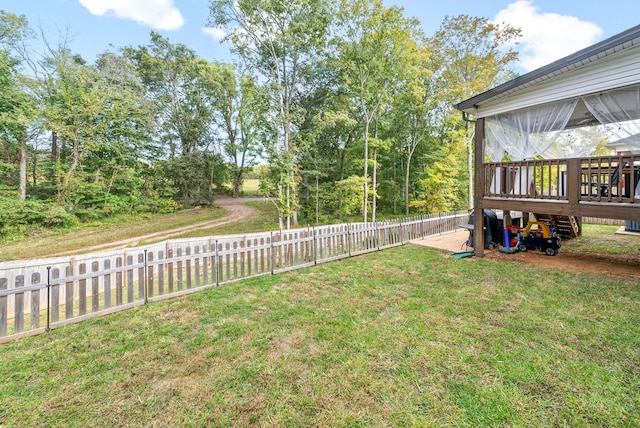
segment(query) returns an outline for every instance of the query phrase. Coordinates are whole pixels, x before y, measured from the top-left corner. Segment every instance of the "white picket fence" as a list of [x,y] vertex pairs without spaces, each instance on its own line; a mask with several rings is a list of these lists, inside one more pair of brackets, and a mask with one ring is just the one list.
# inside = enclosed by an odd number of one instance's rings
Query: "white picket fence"
[[459,211],[391,221],[332,225],[270,232],[165,241],[154,245],[74,256],[0,263],[0,342],[46,331],[52,328],[119,311],[150,302],[178,296],[254,276],[268,275],[401,245],[415,239],[454,231],[468,220],[468,211]]

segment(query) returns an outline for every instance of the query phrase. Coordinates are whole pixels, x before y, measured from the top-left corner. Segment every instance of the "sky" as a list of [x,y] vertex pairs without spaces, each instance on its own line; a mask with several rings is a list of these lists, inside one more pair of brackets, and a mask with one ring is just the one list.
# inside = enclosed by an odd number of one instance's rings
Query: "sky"
[[[88,62],[93,62],[99,54],[107,50],[114,51],[121,47],[147,45],[150,40],[150,32],[155,30],[174,44],[182,43],[207,60],[232,61],[228,45],[221,43],[221,30],[206,27],[210,0],[0,0],[0,10],[27,17],[31,27],[44,34],[51,40],[66,39],[72,52],[82,55]],[[506,23],[522,29],[522,37],[517,48],[520,53],[520,61],[515,68],[518,73],[528,72],[640,24],[640,2],[636,0],[464,0],[449,1],[434,0],[383,0],[385,7],[397,6],[405,8],[405,15],[419,20],[426,35],[432,36],[446,16],[467,15],[486,18],[495,23]]]

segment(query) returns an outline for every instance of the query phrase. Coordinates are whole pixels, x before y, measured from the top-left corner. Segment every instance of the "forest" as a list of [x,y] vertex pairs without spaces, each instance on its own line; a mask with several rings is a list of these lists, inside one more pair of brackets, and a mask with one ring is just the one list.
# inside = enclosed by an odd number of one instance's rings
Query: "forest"
[[347,218],[376,222],[376,216],[392,217],[469,208],[473,126],[452,105],[516,76],[513,70],[519,29],[469,15],[447,16],[434,34],[425,34],[418,20],[405,16],[403,8],[383,6],[381,0],[210,0],[206,25],[223,29],[233,56],[232,63],[205,60],[184,44],[177,44],[153,31],[146,46],[106,47],[93,63],[73,52],[68,39],[41,40],[42,51],[30,48],[41,33],[24,18],[0,9],[0,236],[24,230],[28,225],[56,228],[121,214],[164,213],[213,203],[217,194],[241,195],[243,181],[250,175],[260,178],[260,191],[276,205],[282,229],[302,223],[320,224]]

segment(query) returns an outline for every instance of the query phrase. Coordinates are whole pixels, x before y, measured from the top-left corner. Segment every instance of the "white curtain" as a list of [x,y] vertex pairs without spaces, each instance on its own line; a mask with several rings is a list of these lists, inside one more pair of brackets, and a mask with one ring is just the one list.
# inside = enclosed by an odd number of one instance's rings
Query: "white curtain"
[[603,124],[611,124],[618,138],[625,140],[625,144],[632,148],[640,148],[640,139],[634,138],[625,138],[635,136],[640,134],[640,86],[626,88],[583,97],[585,104],[589,110],[598,121]]
[[556,141],[545,154],[546,158],[562,159],[589,156],[593,154],[598,147],[598,144],[604,139],[608,139],[611,133],[601,125],[567,129],[560,134]]
[[485,122],[486,132],[485,152],[492,161],[501,161],[505,152],[510,156],[511,160],[521,160],[530,159],[536,156],[541,156],[546,158],[561,157],[557,151],[554,143],[565,128],[574,110],[578,100],[574,99],[540,105],[487,117]]

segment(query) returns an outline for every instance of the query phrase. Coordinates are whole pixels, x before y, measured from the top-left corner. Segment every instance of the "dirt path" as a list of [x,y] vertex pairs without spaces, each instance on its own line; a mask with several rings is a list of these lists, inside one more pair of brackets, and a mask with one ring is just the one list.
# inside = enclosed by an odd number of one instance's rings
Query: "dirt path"
[[[82,248],[83,253],[110,249],[117,249],[136,246],[142,242],[155,241],[162,241],[189,232],[202,229],[206,229],[244,220],[253,214],[254,208],[243,204],[248,200],[238,199],[221,199],[216,201],[215,205],[222,206],[229,214],[216,220],[206,221],[190,225],[137,236],[112,242]],[[57,253],[56,256],[61,256],[74,254],[78,253],[78,249],[61,253]]]

